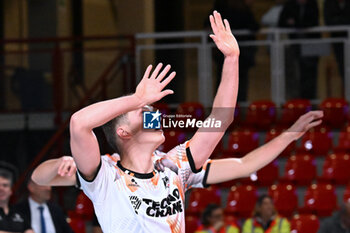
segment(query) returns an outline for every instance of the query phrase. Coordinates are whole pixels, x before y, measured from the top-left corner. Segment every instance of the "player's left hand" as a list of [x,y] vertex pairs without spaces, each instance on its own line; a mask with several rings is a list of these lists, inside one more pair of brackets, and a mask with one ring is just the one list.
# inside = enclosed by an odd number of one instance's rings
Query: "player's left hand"
[[57,172],[59,176],[63,176],[61,177],[67,176],[71,176],[75,174],[77,170],[76,165],[74,159],[70,156],[64,156],[60,158],[59,163],[59,167]]
[[299,118],[286,132],[290,135],[292,140],[296,140],[303,136],[305,132],[306,132],[312,128],[321,124],[322,122],[321,118],[323,117],[323,111],[311,111],[307,113],[299,117]]
[[213,15],[209,16],[211,27],[214,34],[209,35],[213,40],[218,48],[225,56],[225,57],[232,56],[239,56],[240,52],[240,50],[237,42],[231,31],[229,23],[226,19],[222,20],[220,13],[214,10]]

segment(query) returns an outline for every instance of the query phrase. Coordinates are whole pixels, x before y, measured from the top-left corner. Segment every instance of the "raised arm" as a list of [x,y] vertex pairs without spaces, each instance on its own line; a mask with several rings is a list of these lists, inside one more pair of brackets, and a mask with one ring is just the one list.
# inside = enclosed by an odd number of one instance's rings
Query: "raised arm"
[[68,156],[62,156],[61,158],[48,160],[40,164],[34,171],[32,175],[32,180],[36,183],[40,185],[51,186],[71,186],[76,185],[76,166],[74,161],[72,157]]
[[246,177],[270,163],[293,141],[298,139],[307,131],[311,128],[320,124],[323,116],[323,111],[311,111],[300,117],[288,130],[269,142],[247,154],[247,155],[240,159],[226,159],[212,160],[207,179],[207,184],[212,184],[224,182],[242,177]]
[[222,21],[220,14],[214,10],[214,14],[210,16],[210,22],[214,34],[210,35],[218,48],[223,54],[225,58],[223,66],[221,81],[213,103],[211,114],[208,118],[213,118],[222,122],[221,128],[212,130],[198,130],[191,140],[190,147],[197,170],[202,166],[211,154],[219,141],[220,141],[226,130],[233,120],[234,112],[236,105],[238,89],[238,70],[239,48],[236,40],[232,34],[229,24],[227,20]]
[[78,169],[86,179],[91,180],[95,175],[100,162],[100,153],[98,143],[93,131],[94,128],[101,126],[116,117],[126,113],[140,108],[146,105],[157,101],[169,94],[174,92],[170,90],[163,90],[168,83],[175,77],[175,72],[172,72],[167,78],[163,80],[170,69],[169,65],[165,67],[163,71],[159,74],[163,64],[159,64],[151,75],[152,66],[149,65],[141,81],[138,85],[134,94],[97,103],[84,108],[77,112],[71,117],[70,126],[70,141],[72,153]]

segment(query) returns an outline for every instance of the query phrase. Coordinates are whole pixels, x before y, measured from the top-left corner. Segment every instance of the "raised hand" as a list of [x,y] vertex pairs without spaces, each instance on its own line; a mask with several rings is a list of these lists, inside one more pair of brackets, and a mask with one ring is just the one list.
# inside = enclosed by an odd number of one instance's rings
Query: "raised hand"
[[64,156],[60,158],[60,164],[57,173],[61,176],[71,176],[75,174],[77,170],[76,165],[73,158],[69,156]]
[[299,117],[299,118],[286,132],[291,136],[293,140],[296,140],[303,136],[305,132],[306,132],[310,129],[321,124],[322,122],[321,118],[323,117],[323,111],[311,111],[307,113]]
[[146,104],[150,104],[158,101],[167,95],[175,93],[171,89],[163,90],[170,82],[175,76],[177,72],[172,72],[168,77],[164,78],[169,71],[171,67],[170,65],[167,65],[159,75],[159,73],[162,67],[162,63],[159,63],[153,72],[150,77],[150,73],[152,69],[152,65],[148,66],[143,77],[141,81],[138,85],[136,89],[135,95],[139,98]]
[[236,40],[231,31],[229,23],[226,19],[222,20],[220,13],[219,14],[216,10],[212,13],[214,14],[209,16],[211,27],[214,34],[209,35],[213,40],[220,51],[226,56],[239,56],[240,52],[238,44]]

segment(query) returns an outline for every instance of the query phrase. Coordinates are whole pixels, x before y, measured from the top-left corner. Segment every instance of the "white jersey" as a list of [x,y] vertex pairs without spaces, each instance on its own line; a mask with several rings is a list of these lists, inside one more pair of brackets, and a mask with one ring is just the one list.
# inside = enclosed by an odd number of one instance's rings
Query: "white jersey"
[[84,193],[92,200],[96,215],[104,233],[149,233],[154,232],[161,233],[165,232],[174,233],[181,233],[185,232],[185,207],[184,203],[185,191],[192,187],[203,187],[206,181],[207,173],[210,167],[210,162],[200,170],[196,170],[191,153],[189,149],[189,141],[176,147],[166,154],[161,152],[155,151],[154,162],[163,164],[161,171],[154,170],[152,173],[142,174],[130,171],[126,169],[114,158],[105,156],[101,156],[101,163],[96,176],[91,182],[84,180],[79,173],[78,176]]

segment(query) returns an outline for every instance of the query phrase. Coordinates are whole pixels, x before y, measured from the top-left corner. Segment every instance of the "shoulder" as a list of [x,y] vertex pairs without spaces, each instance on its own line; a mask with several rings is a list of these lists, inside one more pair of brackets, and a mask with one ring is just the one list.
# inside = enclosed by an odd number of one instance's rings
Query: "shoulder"
[[249,218],[245,220],[243,224],[243,228],[245,226],[251,225],[253,221],[253,219],[251,218]]
[[21,213],[29,211],[29,207],[30,209],[28,198],[27,198],[25,199],[24,199],[14,205],[11,206],[11,209],[17,212],[23,212]]

